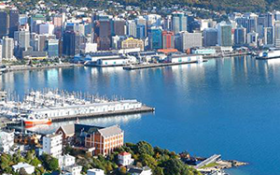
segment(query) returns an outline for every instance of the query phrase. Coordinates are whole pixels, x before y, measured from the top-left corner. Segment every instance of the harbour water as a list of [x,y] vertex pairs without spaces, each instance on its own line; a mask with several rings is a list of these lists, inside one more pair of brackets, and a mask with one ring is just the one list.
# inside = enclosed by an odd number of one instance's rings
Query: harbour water
[[[244,161],[249,162],[248,166],[228,171],[233,175],[275,175],[280,174],[279,168],[280,160],[280,139],[278,135],[280,131],[280,107],[280,60],[259,61],[249,57],[234,57],[236,58],[212,59],[205,63],[175,66],[171,67],[126,71],[121,68],[96,68],[82,67],[12,72],[7,73],[0,76],[1,89],[11,92],[15,92],[21,96],[30,89],[39,90],[45,88],[57,88],[63,90],[88,92],[94,94],[105,95],[109,97],[115,95],[130,99],[136,99],[148,105],[156,108],[156,112],[152,114],[131,115],[114,117],[107,117],[103,119],[92,119],[82,120],[78,122],[104,126],[118,124],[125,130],[125,142],[137,142],[142,139],[154,144],[178,152],[186,150],[194,155],[206,157],[215,154],[221,154],[223,159]],[[69,122],[61,122],[40,130],[47,132]]]

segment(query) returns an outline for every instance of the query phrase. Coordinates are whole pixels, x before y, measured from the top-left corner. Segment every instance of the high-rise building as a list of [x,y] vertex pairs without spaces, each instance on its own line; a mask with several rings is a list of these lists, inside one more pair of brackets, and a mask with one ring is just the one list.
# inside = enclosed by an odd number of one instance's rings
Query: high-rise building
[[174,42],[175,37],[174,36],[174,32],[168,31],[163,31],[162,34],[162,48],[165,49],[170,49],[175,47]]
[[140,39],[144,39],[146,36],[146,26],[144,25],[139,24],[138,26],[137,24],[137,38]]
[[232,27],[230,23],[227,23],[223,21],[224,22],[219,23],[218,26],[218,42],[219,46],[232,46],[233,42],[232,44]]
[[205,29],[203,32],[203,46],[205,47],[216,46],[218,42],[217,37],[218,39],[218,30],[214,28],[207,28],[209,29]]
[[10,60],[14,58],[14,53],[13,55],[14,49],[14,42],[12,38],[4,37],[3,39],[2,54],[2,58],[8,60]]
[[183,53],[184,52],[188,49],[196,47],[202,47],[202,33],[190,33],[186,31],[185,32],[181,32],[180,35],[181,43],[181,47],[180,49]]
[[246,28],[242,27],[239,27],[235,29],[234,34],[234,44],[238,46],[244,45],[246,42]]
[[271,27],[265,27],[264,30],[264,44],[267,45],[272,46],[273,44],[273,28]]
[[126,35],[126,30],[125,25],[126,27],[126,21],[122,19],[114,19],[113,22],[112,34],[113,36],[117,35],[122,36]]
[[148,30],[149,36],[149,43],[150,49],[161,49],[162,47],[162,30],[158,28],[153,28]]
[[15,37],[15,41],[16,41],[19,48],[25,50],[23,51],[27,51],[30,46],[30,35],[29,31],[16,31],[14,35]]
[[8,35],[9,27],[9,17],[7,12],[5,11],[0,11],[0,40],[3,36],[7,36]]
[[250,44],[248,45],[252,46],[256,47],[258,43],[258,33],[254,32],[250,32],[252,33],[248,33],[247,36],[247,44]]
[[100,41],[99,46],[100,50],[109,50],[111,46],[111,25],[110,21],[106,20],[104,21],[100,21],[99,32],[99,39]]
[[[265,19],[264,27],[273,27],[274,23],[274,15],[272,13],[268,12],[264,15]],[[275,20],[279,20],[280,18],[278,19]]]
[[187,16],[182,12],[176,12],[172,13],[172,30],[173,30],[175,34],[180,32],[183,31],[187,31]]
[[54,32],[54,28],[55,28],[53,24],[49,23],[43,23],[39,25],[39,34],[53,34]]
[[75,44],[76,35],[74,31],[70,30],[66,31],[65,31],[63,35],[63,41],[62,54],[68,56],[73,56],[77,53],[75,53],[76,43]]
[[50,39],[47,41],[47,45],[46,49],[47,47],[47,52],[49,57],[58,57],[59,55],[59,40],[55,39]]
[[19,28],[19,14],[18,10],[14,8],[15,9],[11,9],[9,12],[9,36],[10,38],[14,38],[14,34],[16,30],[17,32]]
[[280,47],[280,21],[278,21],[274,23],[274,31],[273,29],[274,33],[274,46],[278,48]]
[[136,39],[137,35],[136,22],[133,20],[128,20],[127,23],[127,35],[130,36],[135,37]]
[[2,45],[0,43],[0,63],[2,63]]

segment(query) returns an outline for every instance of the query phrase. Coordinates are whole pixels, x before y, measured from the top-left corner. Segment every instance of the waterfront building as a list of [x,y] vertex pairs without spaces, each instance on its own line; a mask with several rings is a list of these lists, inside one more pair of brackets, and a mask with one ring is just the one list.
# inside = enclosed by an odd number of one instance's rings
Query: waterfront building
[[265,27],[264,30],[264,44],[266,45],[273,46],[273,28],[271,27]]
[[214,28],[210,28],[203,30],[203,46],[205,47],[216,46],[218,42],[217,37],[218,39],[218,30]]
[[52,58],[60,56],[59,55],[59,40],[55,39],[50,39],[48,40],[47,41],[47,50],[46,48],[48,55],[48,57]]
[[9,36],[10,38],[14,38],[14,34],[17,30],[18,32],[19,26],[19,13],[17,9],[16,8],[12,8],[11,10],[10,8],[9,15]]
[[81,52],[86,53],[84,54],[89,53],[97,52],[98,45],[96,44],[98,43],[83,43],[81,47]]
[[165,49],[173,49],[175,47],[175,43],[174,43],[175,41],[174,32],[168,31],[163,31],[162,34],[162,48]]
[[234,34],[234,45],[239,46],[241,46],[245,44],[246,42],[246,28],[242,27],[239,27],[235,29]]
[[187,19],[188,19],[186,15],[185,16],[184,12],[173,12],[172,15],[172,29],[174,32],[176,34],[182,31],[187,31],[187,22],[188,24]]
[[274,34],[274,46],[278,48],[280,47],[280,21],[276,21],[274,24],[274,30],[273,28]]
[[0,130],[0,153],[9,153],[12,149],[12,148],[14,145],[14,132],[12,131],[6,131]]
[[7,12],[6,11],[2,11],[1,9],[0,14],[0,39],[3,37],[8,35],[9,27],[9,17]]
[[231,24],[223,21],[224,22],[219,23],[218,26],[218,42],[219,46],[232,46],[233,42],[232,44],[232,28]]
[[121,44],[124,39],[125,41],[125,36],[121,36],[115,35],[117,36],[112,36],[112,49],[118,49],[116,50],[121,49]]
[[131,154],[127,152],[123,152],[119,154],[118,155],[118,163],[123,166],[127,166],[133,164],[134,160],[134,159],[131,158]]
[[141,51],[144,51],[144,44],[143,40],[135,39],[131,37],[132,38],[125,39],[127,40],[122,41],[121,46],[122,49],[127,49],[140,48]]
[[199,62],[203,60],[203,59],[202,55],[191,55],[179,54],[176,54],[172,55],[168,55],[170,56],[166,57],[166,61],[172,63],[177,63],[192,62]]
[[196,47],[202,47],[202,33],[193,33],[185,32],[181,32],[180,35],[181,43],[180,41],[181,45],[180,51],[184,52],[188,49]]
[[87,175],[105,175],[105,174],[104,170],[98,169],[90,169],[88,170],[87,171]]
[[2,53],[2,59],[9,60],[15,59],[14,58],[14,53],[13,55],[14,49],[14,42],[12,38],[5,37],[3,38]]
[[149,45],[151,50],[157,49],[161,49],[162,47],[162,30],[159,28],[153,28],[148,30],[149,36]]
[[35,167],[27,163],[23,163],[21,162],[17,164],[12,166],[13,171],[17,173],[19,173],[21,169],[24,169],[27,174],[33,174],[35,171]]
[[48,135],[43,137],[43,152],[52,156],[56,158],[58,158],[62,153],[62,135],[57,135],[53,134],[55,135]]

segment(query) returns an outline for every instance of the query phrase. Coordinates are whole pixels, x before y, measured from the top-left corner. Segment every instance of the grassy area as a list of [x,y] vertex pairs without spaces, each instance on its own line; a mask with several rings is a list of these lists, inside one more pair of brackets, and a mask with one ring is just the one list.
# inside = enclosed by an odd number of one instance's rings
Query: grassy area
[[214,167],[219,165],[215,162],[214,162],[212,163],[211,163],[200,168],[202,169]]

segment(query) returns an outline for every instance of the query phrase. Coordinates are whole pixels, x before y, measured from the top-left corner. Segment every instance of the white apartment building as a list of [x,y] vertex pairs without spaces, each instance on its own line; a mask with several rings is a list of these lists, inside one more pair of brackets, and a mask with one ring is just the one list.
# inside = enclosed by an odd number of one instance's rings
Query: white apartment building
[[57,135],[53,134],[55,135],[48,135],[44,137],[43,138],[43,152],[52,156],[56,158],[58,158],[62,153],[62,135]]
[[122,152],[124,153],[120,153],[118,156],[118,160],[119,164],[123,166],[127,166],[133,164],[134,160],[134,159],[131,158],[131,154],[126,152]]
[[7,131],[0,131],[0,154],[1,152],[8,153],[13,149],[11,149],[14,145],[14,133],[12,130],[11,132]]

